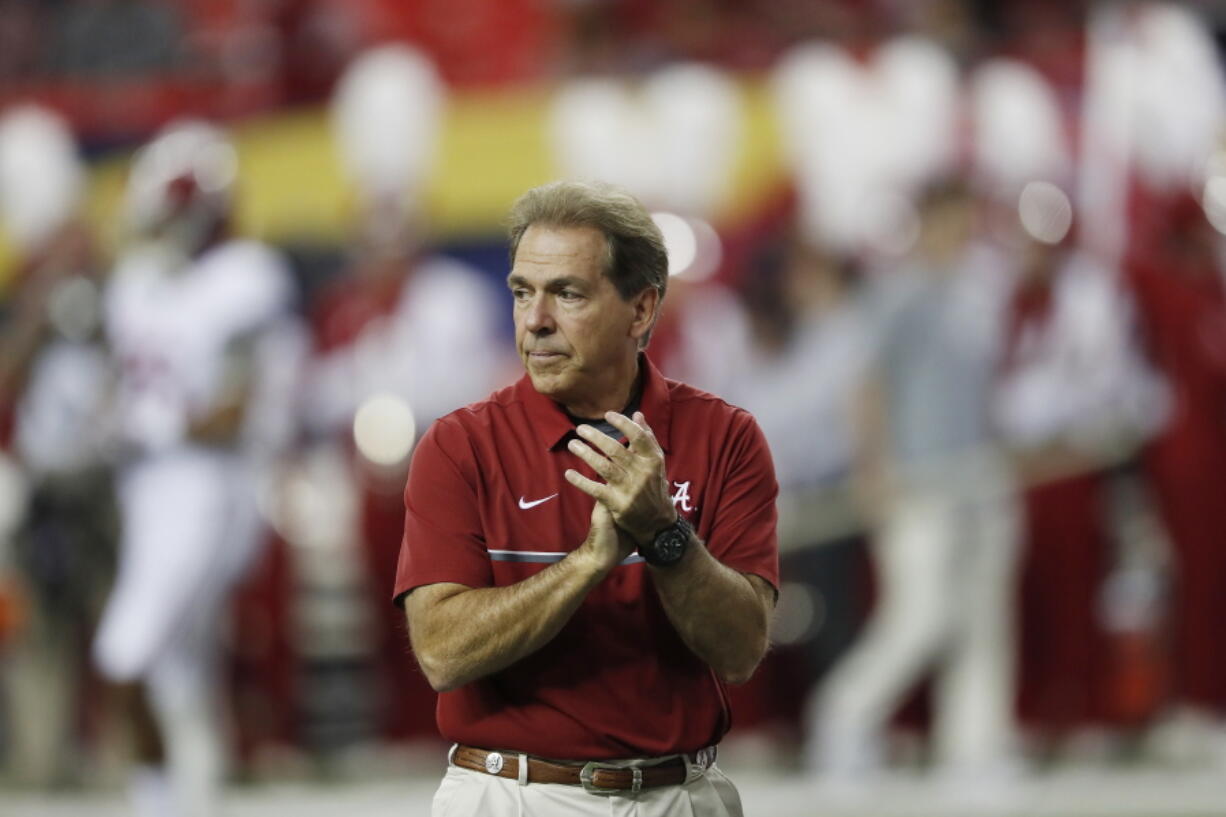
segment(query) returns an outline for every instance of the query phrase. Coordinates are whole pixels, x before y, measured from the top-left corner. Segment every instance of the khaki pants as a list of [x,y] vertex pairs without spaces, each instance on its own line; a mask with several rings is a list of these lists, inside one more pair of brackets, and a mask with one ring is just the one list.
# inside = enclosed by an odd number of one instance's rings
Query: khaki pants
[[691,774],[684,784],[644,790],[636,795],[610,796],[592,794],[575,785],[538,783],[520,784],[514,780],[460,768],[450,765],[434,798],[431,817],[607,817],[743,817],[739,794],[730,780],[714,765],[704,771],[700,767],[691,765]]
[[897,498],[873,546],[881,596],[861,639],[833,671],[818,694],[808,753],[816,772],[845,777],[875,771],[882,761],[883,739],[890,717],[911,685],[928,670],[936,670],[934,731],[935,759],[946,771],[973,774],[999,771],[1010,766],[1014,745],[1014,588],[1018,533],[1016,502],[1007,484],[981,473],[977,489],[945,492],[914,491]]

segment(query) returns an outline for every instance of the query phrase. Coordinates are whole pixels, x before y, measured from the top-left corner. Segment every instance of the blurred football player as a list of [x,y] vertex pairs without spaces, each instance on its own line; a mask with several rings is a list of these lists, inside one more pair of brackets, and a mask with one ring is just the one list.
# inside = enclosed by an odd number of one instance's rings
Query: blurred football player
[[223,604],[263,542],[254,479],[262,458],[284,439],[294,373],[293,282],[282,258],[267,245],[229,235],[239,157],[224,133],[211,125],[195,121],[172,124],[135,156],[127,187],[126,215],[136,238],[119,257],[105,300],[105,327],[118,370],[115,400],[116,433],[122,449],[118,488],[122,531],[118,575],[94,644],[95,662],[108,679],[129,686],[138,725],[138,763],[130,788],[138,814],[203,817],[215,813],[224,763],[218,656]]

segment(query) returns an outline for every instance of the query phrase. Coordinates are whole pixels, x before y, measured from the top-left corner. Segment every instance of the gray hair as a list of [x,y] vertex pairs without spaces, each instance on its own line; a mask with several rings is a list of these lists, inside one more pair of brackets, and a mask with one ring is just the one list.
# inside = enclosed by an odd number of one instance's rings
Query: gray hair
[[648,287],[655,288],[661,302],[666,292],[668,280],[668,261],[662,234],[646,208],[631,194],[613,185],[561,180],[527,190],[512,206],[508,219],[510,261],[513,266],[520,241],[530,225],[539,224],[555,227],[591,227],[599,230],[606,239],[605,274],[625,301],[630,299]]

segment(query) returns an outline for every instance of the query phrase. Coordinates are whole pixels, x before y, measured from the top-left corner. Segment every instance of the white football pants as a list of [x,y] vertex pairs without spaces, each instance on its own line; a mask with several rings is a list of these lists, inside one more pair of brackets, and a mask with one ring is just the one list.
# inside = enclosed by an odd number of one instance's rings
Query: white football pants
[[119,491],[122,529],[118,575],[94,644],[94,659],[104,676],[116,682],[144,681],[166,746],[172,817],[205,817],[214,813],[224,765],[221,725],[218,628],[231,590],[252,562],[261,541],[254,487],[247,470],[236,456],[204,449],[182,449],[138,462],[123,471]]

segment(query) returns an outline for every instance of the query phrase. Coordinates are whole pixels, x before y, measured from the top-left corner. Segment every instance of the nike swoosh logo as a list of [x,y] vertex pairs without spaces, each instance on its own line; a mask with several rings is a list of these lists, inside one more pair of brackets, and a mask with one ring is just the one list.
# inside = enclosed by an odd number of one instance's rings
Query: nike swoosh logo
[[534,507],[550,500],[559,495],[556,493],[544,498],[532,501],[527,501],[521,496],[519,500],[519,508],[526,510]]

